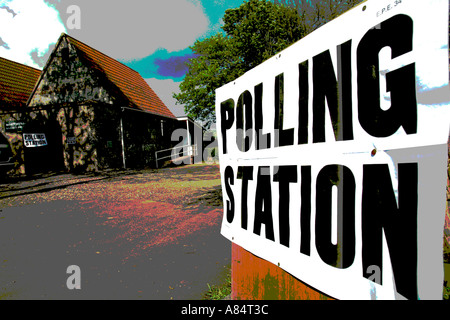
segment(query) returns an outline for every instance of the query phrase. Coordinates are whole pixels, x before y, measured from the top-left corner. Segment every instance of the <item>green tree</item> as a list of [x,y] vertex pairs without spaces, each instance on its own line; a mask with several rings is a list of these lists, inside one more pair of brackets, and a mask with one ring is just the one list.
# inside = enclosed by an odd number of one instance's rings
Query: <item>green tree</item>
[[197,41],[191,49],[195,52],[197,56],[190,60],[188,64],[189,68],[184,80],[180,85],[180,93],[173,96],[181,103],[185,105],[185,112],[193,119],[204,121],[209,125],[215,121],[214,105],[215,103],[215,89],[229,82],[238,77],[242,74],[238,60],[234,57],[230,42],[221,32],[211,37],[201,41]]
[[197,57],[189,60],[188,64],[189,70],[180,86],[180,93],[173,96],[178,102],[185,105],[185,112],[194,119],[204,121],[208,126],[215,121],[215,89],[235,79],[298,40],[305,36],[300,17],[295,9],[266,0],[249,0],[237,8],[227,10],[223,18],[224,24],[223,31],[213,36],[195,43],[191,48]]
[[274,0],[275,3],[288,6],[297,10],[303,24],[306,34],[310,33],[330,21],[364,1],[365,0]]

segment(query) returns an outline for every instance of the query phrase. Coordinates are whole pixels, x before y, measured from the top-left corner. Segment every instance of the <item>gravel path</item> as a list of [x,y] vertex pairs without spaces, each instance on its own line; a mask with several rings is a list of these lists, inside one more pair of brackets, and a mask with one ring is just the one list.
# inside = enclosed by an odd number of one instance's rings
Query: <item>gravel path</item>
[[[159,170],[127,171],[111,172],[98,175],[73,176],[68,174],[43,176],[36,179],[23,181],[11,181],[0,185],[0,299],[151,299],[155,300],[182,299],[201,299],[209,284],[218,284],[228,274],[231,258],[230,243],[220,235],[222,212],[219,165],[191,165]],[[68,290],[66,283],[70,275],[66,271],[70,265],[80,266],[81,290]]]

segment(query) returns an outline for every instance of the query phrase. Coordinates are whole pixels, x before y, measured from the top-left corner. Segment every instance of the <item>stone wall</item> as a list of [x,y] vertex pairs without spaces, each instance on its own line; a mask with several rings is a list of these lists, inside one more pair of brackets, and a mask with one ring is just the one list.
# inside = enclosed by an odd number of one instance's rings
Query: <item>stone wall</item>
[[12,150],[13,156],[14,166],[12,170],[8,172],[10,175],[25,174],[25,167],[23,149],[23,139],[21,129],[9,130],[6,129],[6,124],[9,122],[13,122],[18,124],[23,123],[24,119],[22,114],[17,112],[11,111],[5,111],[0,114],[0,133],[4,135],[8,140],[10,144]]

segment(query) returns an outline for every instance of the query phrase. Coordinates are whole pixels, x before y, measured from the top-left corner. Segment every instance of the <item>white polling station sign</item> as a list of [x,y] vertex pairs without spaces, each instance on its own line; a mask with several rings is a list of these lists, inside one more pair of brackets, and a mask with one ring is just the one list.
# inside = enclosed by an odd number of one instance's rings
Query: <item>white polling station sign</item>
[[449,107],[448,0],[389,0],[369,0],[332,21],[232,82],[216,90],[217,125],[224,208],[224,215],[221,232],[225,237],[254,254],[277,265],[314,288],[338,299],[442,299],[443,271],[443,230],[445,214],[445,193],[450,113]]
[[24,143],[25,147],[31,147],[35,148],[36,147],[40,147],[47,146],[47,142],[45,134],[39,133],[40,134],[32,133],[24,133],[23,135]]

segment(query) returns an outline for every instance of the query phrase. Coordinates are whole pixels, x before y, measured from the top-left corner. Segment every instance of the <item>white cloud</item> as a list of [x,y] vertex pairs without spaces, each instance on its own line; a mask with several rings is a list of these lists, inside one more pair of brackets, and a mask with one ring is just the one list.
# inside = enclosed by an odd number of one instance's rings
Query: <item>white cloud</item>
[[[43,0],[13,0],[9,1],[1,1],[0,6],[7,6],[10,10],[0,10],[0,37],[7,46],[0,47],[0,56],[15,61],[38,68],[40,67],[31,57],[30,53],[35,50],[38,56],[43,56],[49,49],[49,45],[56,42],[62,32],[66,32],[65,28],[60,19],[57,11],[45,4]],[[9,11],[14,11],[15,15]]]
[[68,6],[75,4],[81,9],[81,29],[68,30],[69,34],[81,41],[116,59],[129,60],[141,59],[152,54],[159,48],[163,48],[170,52],[182,50],[194,43],[197,38],[207,32],[209,23],[208,19],[204,12],[203,8],[198,0],[172,0],[146,1],[138,0],[116,1],[98,0],[94,1],[88,0],[63,0],[56,2],[56,0],[47,0],[54,3],[55,7],[60,11],[63,20],[69,17],[66,12]]
[[[146,57],[154,53],[157,49],[162,48],[170,52],[179,51],[193,44],[195,40],[207,32],[209,21],[199,0],[160,0],[156,1],[128,0],[124,2],[103,0],[25,0],[0,0],[0,6],[6,5],[17,13],[16,17],[6,10],[0,10],[0,56],[33,66],[38,67],[30,56],[31,51],[36,50],[41,57],[48,49],[49,45],[56,42],[62,32],[66,33],[116,59],[129,61]],[[81,9],[81,29],[71,29],[67,23],[70,16],[66,9],[73,4]]]
[[160,98],[164,103],[172,112],[176,117],[185,116],[184,109],[184,105],[175,104],[178,102],[172,97],[173,93],[179,93],[180,91],[179,86],[181,82],[175,82],[171,79],[160,80],[153,78],[144,79]]

